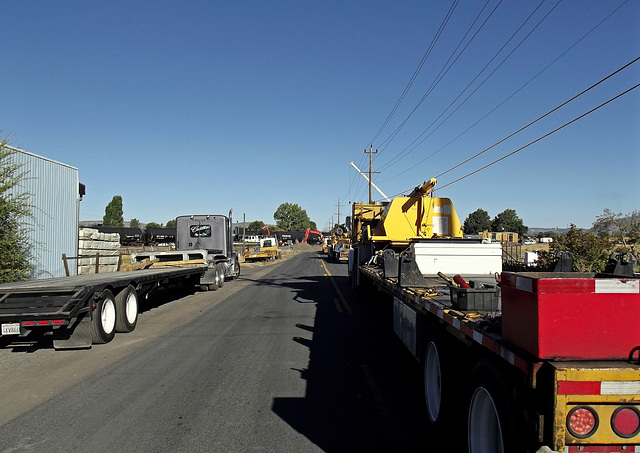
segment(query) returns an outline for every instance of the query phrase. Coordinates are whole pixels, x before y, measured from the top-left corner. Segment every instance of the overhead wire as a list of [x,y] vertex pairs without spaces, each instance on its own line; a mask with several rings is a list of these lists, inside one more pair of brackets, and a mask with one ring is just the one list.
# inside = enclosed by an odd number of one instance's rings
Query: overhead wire
[[490,146],[461,162],[441,173],[435,176],[437,178],[446,174],[467,163],[509,139],[550,115],[561,108],[588,92],[625,69],[640,60],[640,57],[638,57],[623,66],[594,84],[580,92],[551,110],[534,120],[512,133]]
[[467,85],[431,123],[430,125],[400,153],[391,161],[381,168],[381,170],[388,168],[394,165],[413,151],[436,131],[479,90],[532,34],[555,9],[560,4],[559,0],[520,41],[498,64],[462,102],[428,135],[419,141],[420,137],[427,133],[433,126],[463,95],[516,36],[544,3],[544,0],[538,4],[538,5],[503,45]]
[[382,142],[381,152],[385,150],[386,148],[398,134],[408,121],[434,90],[440,82],[455,64],[471,43],[474,41],[478,34],[484,27],[488,21],[493,15],[502,2],[501,0],[498,3],[462,49],[451,63],[451,61],[454,56],[473,28],[473,27],[480,17],[487,5],[489,0],[485,4],[485,5],[476,17],[476,18],[456,47],[443,67],[430,86],[409,114],[386,140]]
[[521,147],[481,167],[438,188],[433,190],[433,192],[443,189],[486,169],[507,158],[546,138],[573,123],[581,119],[622,96],[627,94],[640,86],[640,83],[639,83],[599,105],[566,123]]
[[[525,83],[475,122],[443,146],[407,169],[390,178],[384,179],[387,181],[401,176],[417,166],[423,163],[449,146],[465,134],[484,120],[517,94],[547,70],[592,33],[630,0],[626,0],[594,26],[586,33],[560,54]],[[461,107],[461,103],[438,127],[439,127],[455,113]],[[479,87],[470,94],[468,98],[476,92]],[[468,161],[464,161],[461,165]],[[423,142],[422,140],[418,145]]]
[[383,123],[369,143],[374,143],[375,141],[387,125],[404,99],[407,93],[413,84],[416,78],[422,69],[427,59],[430,55],[437,42],[458,4],[460,0],[455,0],[448,11],[431,41],[422,58],[398,99]]
[[[442,190],[442,189],[462,180],[487,168],[509,157],[551,135],[571,124],[581,119],[622,96],[627,94],[640,86],[640,84],[637,84],[632,87],[615,96],[557,128],[533,141],[479,168],[451,182],[437,188],[432,191]],[[435,176],[437,178],[470,161],[527,128],[581,96],[593,89],[607,80],[621,72],[640,60],[640,55],[629,62],[566,101],[520,129],[461,163],[440,174]],[[413,188],[409,188],[400,192],[394,196],[405,193]]]

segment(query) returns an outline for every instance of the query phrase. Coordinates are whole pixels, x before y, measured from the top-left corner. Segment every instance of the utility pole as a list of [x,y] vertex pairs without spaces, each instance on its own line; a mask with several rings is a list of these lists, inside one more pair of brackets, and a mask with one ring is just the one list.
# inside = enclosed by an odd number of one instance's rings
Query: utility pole
[[337,210],[338,208],[337,215],[337,224],[339,227],[340,223],[340,199],[338,199]]
[[380,173],[378,172],[373,172],[372,169],[372,155],[378,153],[378,150],[373,151],[372,149],[372,145],[370,145],[370,148],[368,152],[365,148],[364,152],[365,154],[369,154],[369,172],[368,170],[369,178],[368,192],[369,198],[369,204],[373,204],[372,195],[372,173]]
[[366,173],[362,171],[357,167],[353,161],[351,161],[350,164],[367,182],[370,182],[371,186],[377,190],[383,198],[387,200],[387,201],[391,201],[390,197],[389,197],[374,183],[367,177]]

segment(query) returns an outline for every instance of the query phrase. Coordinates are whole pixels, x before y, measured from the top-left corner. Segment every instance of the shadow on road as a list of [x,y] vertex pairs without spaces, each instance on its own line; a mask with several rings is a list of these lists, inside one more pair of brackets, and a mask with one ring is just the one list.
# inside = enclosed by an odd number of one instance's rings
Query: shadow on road
[[[296,324],[302,335],[306,331],[314,332],[311,340],[296,336],[292,340],[310,348],[310,359],[308,367],[299,371],[301,378],[306,380],[306,395],[302,398],[275,398],[271,409],[292,427],[327,452],[361,451],[378,452],[445,452],[443,445],[446,435],[437,436],[429,432],[422,394],[422,378],[420,366],[395,336],[392,329],[392,302],[383,294],[366,301],[357,301],[351,297],[345,265],[341,269],[336,265],[337,276],[324,276],[291,280],[284,284],[297,292],[295,300],[317,303],[317,310],[314,326]],[[261,284],[270,284],[269,280],[263,280]]]

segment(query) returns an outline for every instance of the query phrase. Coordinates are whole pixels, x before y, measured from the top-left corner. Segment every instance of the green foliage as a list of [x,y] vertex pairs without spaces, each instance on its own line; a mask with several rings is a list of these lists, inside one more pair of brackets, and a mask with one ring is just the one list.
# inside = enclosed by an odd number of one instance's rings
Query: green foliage
[[469,214],[463,225],[463,232],[466,234],[477,234],[491,228],[491,220],[488,212],[482,209],[478,209],[474,212]]
[[522,236],[526,234],[528,230],[528,227],[524,225],[522,219],[519,218],[514,209],[506,209],[495,217],[491,223],[491,231],[496,232],[515,232]]
[[134,218],[130,220],[130,227],[133,228],[140,228],[140,223],[138,219]]
[[163,225],[155,222],[150,222],[146,224],[146,228],[163,228]]
[[597,217],[593,225],[593,229],[601,238],[609,238],[613,241],[622,244],[626,251],[631,251],[640,245],[640,211],[636,210],[624,216],[620,213],[614,213],[608,209],[604,209],[603,214]]
[[115,195],[105,208],[105,214],[103,217],[103,226],[108,227],[124,227],[123,209],[123,205],[122,198],[120,195]]
[[256,220],[252,222],[247,226],[248,231],[249,230],[254,231],[259,230],[266,225],[265,224],[264,222],[259,220]]
[[580,272],[603,272],[611,252],[611,243],[607,240],[597,237],[595,233],[591,232],[585,232],[572,224],[568,232],[565,234],[557,236],[555,240],[550,245],[549,251],[544,251],[538,252],[538,266],[542,269],[548,269],[552,267],[555,262],[557,252],[562,251],[568,251],[572,253],[574,270]]
[[176,223],[175,219],[171,219],[173,220],[169,220],[166,224],[166,228],[175,228],[176,224]]
[[302,231],[311,226],[311,222],[306,211],[301,208],[298,204],[293,204],[285,202],[278,207],[273,216],[277,223],[278,227],[286,231]]
[[19,191],[20,182],[28,175],[21,169],[21,165],[14,163],[12,157],[13,151],[6,147],[6,139],[0,142],[0,282],[3,283],[29,279],[33,270],[30,264],[30,260],[32,256],[32,247],[29,240],[29,234],[32,229],[33,215],[31,201],[31,194]]

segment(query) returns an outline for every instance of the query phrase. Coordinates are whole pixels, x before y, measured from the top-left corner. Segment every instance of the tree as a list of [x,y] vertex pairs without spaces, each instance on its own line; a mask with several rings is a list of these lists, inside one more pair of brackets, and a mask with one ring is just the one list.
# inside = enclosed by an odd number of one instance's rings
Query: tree
[[175,219],[171,219],[173,220],[169,220],[166,224],[166,228],[175,228],[176,224]]
[[596,221],[593,224],[593,230],[599,235],[604,238],[610,238],[619,240],[624,246],[632,245],[640,241],[640,211],[637,210],[624,216],[620,213],[614,213],[609,209],[604,209],[603,214],[596,217]]
[[299,205],[285,202],[278,207],[273,216],[277,223],[278,227],[286,231],[302,231],[310,227],[311,222],[306,211],[302,209]]
[[538,266],[542,269],[549,269],[555,262],[557,252],[562,251],[569,251],[573,256],[573,269],[579,272],[602,272],[604,269],[610,255],[611,247],[611,243],[607,240],[597,237],[595,233],[591,232],[585,232],[571,223],[569,231],[565,234],[557,236],[550,246],[549,251],[542,251],[538,252]]
[[248,230],[255,231],[259,230],[266,225],[265,224],[264,222],[259,220],[254,220],[256,221],[251,222],[247,227]]
[[163,228],[163,225],[155,222],[150,222],[146,224],[146,228]]
[[488,212],[482,209],[478,209],[474,212],[469,214],[465,220],[463,226],[463,232],[466,234],[477,234],[491,228],[491,220]]
[[119,195],[115,195],[105,208],[105,214],[103,217],[103,226],[108,227],[124,227],[123,208],[122,197]]
[[31,202],[31,194],[19,191],[20,183],[26,178],[27,173],[21,170],[21,165],[13,162],[12,156],[14,152],[6,146],[6,140],[1,140],[0,145],[0,282],[3,283],[29,279],[33,271],[30,261],[32,257],[32,246],[29,239],[29,235],[33,227],[32,223],[34,219]]
[[133,228],[140,228],[140,223],[138,219],[134,218],[130,220],[130,227]]
[[528,232],[528,227],[524,225],[522,219],[519,218],[514,209],[506,209],[495,217],[494,218],[491,223],[491,230],[494,232],[515,232],[522,236]]
[[544,237],[549,237],[555,240],[557,237],[558,236],[556,232],[554,231],[547,231],[543,232],[539,232],[537,235],[537,238],[540,239]]

